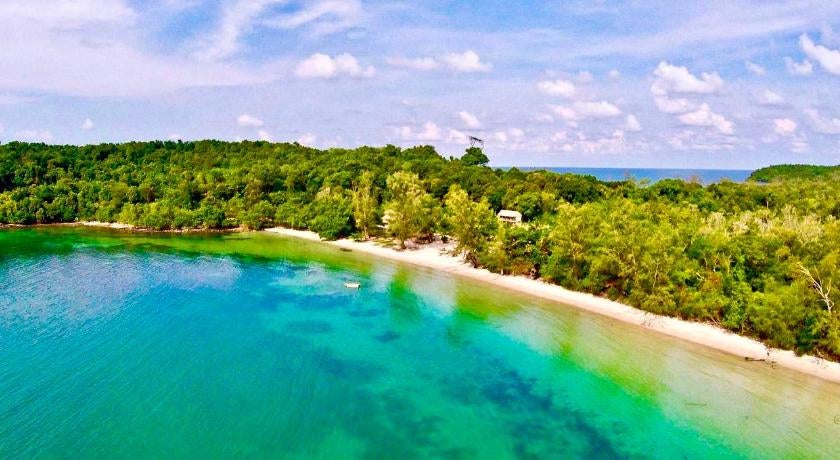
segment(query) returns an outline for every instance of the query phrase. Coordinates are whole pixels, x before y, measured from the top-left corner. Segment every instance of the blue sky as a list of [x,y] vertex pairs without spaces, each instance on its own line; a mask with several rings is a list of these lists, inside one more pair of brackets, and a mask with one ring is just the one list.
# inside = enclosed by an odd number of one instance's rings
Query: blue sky
[[157,139],[264,139],[299,142],[317,147],[397,144],[401,145],[432,144],[444,155],[460,155],[470,134],[486,140],[486,150],[494,165],[750,168],[782,162],[839,164],[840,155],[840,2],[832,1],[455,1],[431,0],[420,2],[348,0],[1,0],[0,5],[0,139],[79,144]]

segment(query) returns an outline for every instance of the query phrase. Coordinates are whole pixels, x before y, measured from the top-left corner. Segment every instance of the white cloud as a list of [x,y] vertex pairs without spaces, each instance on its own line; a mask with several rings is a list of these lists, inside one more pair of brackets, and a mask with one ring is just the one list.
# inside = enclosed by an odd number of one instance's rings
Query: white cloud
[[820,45],[816,45],[805,33],[800,38],[800,45],[804,53],[811,59],[819,63],[824,70],[835,75],[840,75],[840,50],[833,50]]
[[176,141],[181,140],[183,140],[183,136],[181,134],[177,133],[173,133],[168,136],[168,140]]
[[793,75],[802,76],[811,75],[813,72],[813,67],[811,61],[806,60],[801,63],[794,62],[790,57],[785,57],[786,68],[789,74]]
[[285,29],[295,29],[307,25],[312,25],[316,35],[323,35],[338,32],[354,25],[362,15],[362,3],[358,0],[320,0],[303,3],[301,9],[291,13],[278,15],[264,20],[261,23],[267,26]]
[[840,118],[836,118],[832,117],[828,118],[823,116],[817,109],[810,108],[803,111],[809,118],[811,120],[812,128],[817,132],[824,134],[840,134]]
[[410,126],[403,126],[395,129],[395,134],[404,140],[411,141],[440,141],[442,138],[442,130],[438,125],[428,120],[421,128],[422,129],[415,130]]
[[749,72],[753,74],[758,76],[762,76],[766,75],[766,69],[762,66],[757,64],[750,61],[745,61],[745,66]]
[[452,144],[465,144],[469,142],[469,136],[461,131],[454,129],[450,129],[447,137],[446,142]]
[[503,144],[510,142],[517,142],[522,139],[525,135],[525,131],[519,128],[514,127],[506,130],[497,131],[493,133],[493,139]]
[[553,96],[561,96],[567,98],[572,98],[576,92],[576,86],[571,82],[560,79],[548,80],[540,81],[536,84],[539,91],[545,94]]
[[580,71],[577,75],[577,80],[582,83],[589,83],[593,81],[594,77],[591,72],[587,71]]
[[317,53],[302,61],[298,64],[295,70],[295,75],[301,78],[317,78],[328,79],[340,76],[347,76],[355,78],[368,78],[375,75],[375,69],[371,66],[364,67],[360,65],[355,57],[347,53],[340,54],[334,58],[328,55]]
[[317,143],[317,137],[314,133],[307,132],[300,136],[300,137],[297,141],[298,144],[309,147],[315,147]]
[[708,105],[703,103],[698,110],[680,115],[678,118],[684,125],[695,126],[714,127],[723,134],[730,135],[734,133],[733,124],[720,114],[712,112]]
[[394,67],[419,71],[428,71],[437,69],[440,65],[438,61],[431,57],[423,57],[413,58],[398,57],[386,59],[386,62],[390,65]]
[[24,21],[40,23],[53,28],[71,29],[86,24],[112,22],[131,22],[137,14],[124,0],[39,0],[36,5],[30,0],[4,0],[0,5],[0,19],[12,22]]
[[679,98],[673,99],[663,96],[661,97],[654,97],[655,106],[662,112],[672,114],[681,114],[695,109],[697,105],[684,98]]
[[237,117],[237,124],[242,127],[262,127],[264,124],[263,120],[248,114],[242,114]]
[[774,119],[774,132],[781,136],[790,136],[796,131],[797,127],[797,123],[789,118],[783,118],[779,119]]
[[46,0],[33,7],[32,1],[0,0],[0,28],[3,32],[3,44],[0,48],[0,91],[7,90],[23,93],[44,93],[77,96],[102,97],[131,97],[155,95],[183,88],[255,84],[273,80],[276,74],[267,66],[257,68],[195,61],[176,53],[165,53],[145,50],[137,39],[143,30],[134,23],[135,13],[118,0]]
[[272,138],[270,134],[265,130],[259,130],[257,133],[258,139],[262,141],[271,142]]
[[463,123],[467,128],[475,129],[480,127],[481,123],[479,119],[474,115],[466,111],[460,111],[457,115]]
[[765,90],[759,94],[757,100],[759,104],[764,105],[780,105],[784,103],[784,98],[778,94],[770,90]]
[[720,76],[716,73],[710,73],[706,72],[702,73],[700,78],[693,75],[688,71],[686,67],[675,66],[663,61],[658,66],[654,72],[655,79],[650,91],[655,95],[664,96],[670,93],[714,93],[721,89],[724,83]]
[[95,127],[94,123],[90,118],[86,118],[88,119],[85,119],[81,126],[81,129],[86,131],[91,130]]
[[550,123],[554,122],[554,117],[549,114],[543,113],[539,113],[534,116],[534,120],[541,123]]
[[47,130],[29,129],[16,132],[14,138],[22,141],[33,142],[38,142],[49,143],[53,140],[53,136],[51,132]]
[[608,77],[611,79],[618,79],[621,77],[621,73],[619,70],[615,69],[611,69],[608,73]]
[[569,106],[553,106],[554,113],[564,120],[570,121],[574,121],[586,119],[596,119],[616,117],[621,115],[621,110],[615,105],[605,101],[578,101]]
[[624,127],[627,131],[636,132],[641,131],[642,129],[641,125],[637,119],[633,114],[628,114],[625,121]]
[[266,8],[273,5],[285,3],[285,0],[235,0],[225,4],[218,27],[208,36],[203,38],[198,46],[200,49],[194,54],[198,59],[210,61],[228,58],[241,49],[240,38],[252,28],[254,20],[261,15]]
[[460,73],[483,72],[489,72],[492,68],[492,64],[481,62],[480,56],[475,52],[471,50],[468,50],[463,53],[455,53],[447,54],[443,59],[446,64],[453,70]]

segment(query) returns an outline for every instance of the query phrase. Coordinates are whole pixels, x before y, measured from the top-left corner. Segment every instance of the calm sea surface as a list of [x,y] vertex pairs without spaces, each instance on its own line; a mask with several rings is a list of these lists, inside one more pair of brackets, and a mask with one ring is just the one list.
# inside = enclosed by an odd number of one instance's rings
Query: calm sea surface
[[556,167],[540,168],[520,167],[521,170],[529,170],[544,169],[560,173],[568,173],[594,176],[601,181],[620,181],[632,178],[637,181],[646,180],[656,182],[665,179],[681,179],[687,181],[696,180],[704,184],[716,183],[725,180],[735,182],[744,182],[752,172],[752,170],[691,169],[656,169],[634,168],[590,168]]
[[[473,282],[307,242],[262,234],[149,236],[91,230],[56,228],[0,231],[0,458],[399,458],[837,458],[840,451],[840,386],[667,338],[628,325]],[[343,287],[346,280],[360,281],[359,291]]]

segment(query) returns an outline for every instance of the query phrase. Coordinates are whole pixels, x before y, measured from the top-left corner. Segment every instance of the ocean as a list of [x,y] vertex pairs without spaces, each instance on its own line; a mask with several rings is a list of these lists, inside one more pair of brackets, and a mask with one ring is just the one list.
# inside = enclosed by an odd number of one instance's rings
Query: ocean
[[569,167],[546,167],[542,168],[532,167],[517,167],[522,170],[535,170],[544,169],[559,173],[568,173],[593,176],[602,181],[621,181],[631,178],[638,181],[645,180],[655,182],[665,179],[681,179],[687,181],[696,180],[703,184],[711,184],[725,180],[738,183],[746,181],[753,170],[704,169],[667,169],[645,168],[591,168]]
[[[0,230],[0,458],[16,458],[476,458],[836,458],[840,386],[732,356],[589,313],[441,273],[341,250],[332,246],[260,233],[197,235],[154,235],[72,228]],[[360,289],[345,288],[347,281],[359,282]]]

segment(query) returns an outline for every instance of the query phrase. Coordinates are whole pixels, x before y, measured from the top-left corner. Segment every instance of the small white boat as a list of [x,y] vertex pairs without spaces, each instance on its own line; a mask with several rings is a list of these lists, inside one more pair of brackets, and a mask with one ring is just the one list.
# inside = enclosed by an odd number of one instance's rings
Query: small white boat
[[353,289],[357,289],[361,287],[360,283],[356,282],[345,282],[344,285],[347,288]]

